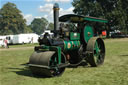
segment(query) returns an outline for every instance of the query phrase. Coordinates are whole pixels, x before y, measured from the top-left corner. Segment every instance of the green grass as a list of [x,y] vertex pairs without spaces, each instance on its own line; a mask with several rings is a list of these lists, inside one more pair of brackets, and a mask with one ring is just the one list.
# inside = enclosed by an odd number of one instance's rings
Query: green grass
[[26,47],[31,47],[35,45],[38,45],[38,43],[34,43],[32,44],[28,44],[16,45],[9,45],[9,48],[13,48]]
[[[29,57],[32,53],[33,52],[33,48],[21,49],[19,47],[31,47],[34,45],[17,45],[13,46],[9,49],[6,50],[0,49],[0,85],[128,85],[128,38],[126,39],[109,39],[105,40],[106,52],[106,56],[105,61],[103,65],[95,68],[87,67],[70,68],[66,68],[66,69],[63,75],[59,77],[49,78],[39,78],[33,77],[33,76],[29,69],[24,66],[23,64],[27,63],[29,59]],[[20,49],[13,49],[12,51],[11,48],[15,48],[19,48]]]

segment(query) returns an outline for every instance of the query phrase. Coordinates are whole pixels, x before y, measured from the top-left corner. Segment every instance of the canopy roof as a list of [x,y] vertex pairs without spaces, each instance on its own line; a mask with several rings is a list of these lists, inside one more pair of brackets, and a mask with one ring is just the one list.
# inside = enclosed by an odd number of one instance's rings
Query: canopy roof
[[106,19],[96,18],[97,17],[84,16],[72,14],[66,14],[68,15],[64,15],[60,17],[59,16],[59,21],[62,22],[71,22],[75,23],[84,22],[88,21],[99,22],[107,23],[108,21]]

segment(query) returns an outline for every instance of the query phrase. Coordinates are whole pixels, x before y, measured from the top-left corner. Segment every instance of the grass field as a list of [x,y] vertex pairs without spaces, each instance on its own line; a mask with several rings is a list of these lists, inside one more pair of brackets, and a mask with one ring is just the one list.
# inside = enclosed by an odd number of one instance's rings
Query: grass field
[[102,66],[94,68],[88,67],[69,68],[66,68],[66,69],[63,75],[59,77],[49,78],[41,78],[33,77],[33,76],[29,69],[24,66],[23,64],[27,63],[29,59],[29,56],[33,53],[33,49],[34,45],[22,45],[12,46],[8,49],[0,49],[0,85],[128,85],[128,38],[124,38],[126,39],[107,39],[103,41],[105,41],[106,49],[106,56],[104,64]]

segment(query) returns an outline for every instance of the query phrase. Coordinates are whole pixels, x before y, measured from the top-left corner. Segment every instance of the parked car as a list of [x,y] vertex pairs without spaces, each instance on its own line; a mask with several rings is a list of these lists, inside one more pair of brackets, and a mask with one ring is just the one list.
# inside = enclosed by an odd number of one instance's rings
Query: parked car
[[125,36],[125,34],[124,36],[120,30],[115,30],[111,32],[110,33],[110,37],[113,38],[124,38]]

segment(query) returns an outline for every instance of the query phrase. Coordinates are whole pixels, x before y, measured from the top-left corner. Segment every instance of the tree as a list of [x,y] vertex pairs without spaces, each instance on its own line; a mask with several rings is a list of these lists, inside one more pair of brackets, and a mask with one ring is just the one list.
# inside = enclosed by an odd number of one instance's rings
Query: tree
[[95,1],[97,0],[74,0],[72,3],[72,5],[76,8],[72,11],[74,11],[74,13],[86,16],[100,17],[103,17],[103,12],[102,8],[100,4]]
[[121,0],[122,4],[122,8],[124,11],[126,15],[125,20],[126,18],[125,24],[126,22],[125,27],[126,25],[126,29],[125,29],[128,35],[128,4],[127,6],[128,0]]
[[20,10],[18,9],[17,8],[15,4],[9,2],[5,4],[0,10],[0,17],[1,15],[0,20],[0,35],[14,34],[23,33],[24,33],[25,27],[26,29],[26,23],[25,25],[26,21],[27,20],[23,19],[23,17]]
[[50,30],[54,30],[54,24],[53,23],[49,23],[48,29]]
[[33,33],[33,32],[30,26],[26,26],[24,32],[25,33]]
[[30,26],[33,32],[38,33],[36,34],[41,34],[42,32],[43,34],[44,28],[45,30],[48,23],[48,21],[44,18],[35,18],[32,22]]

